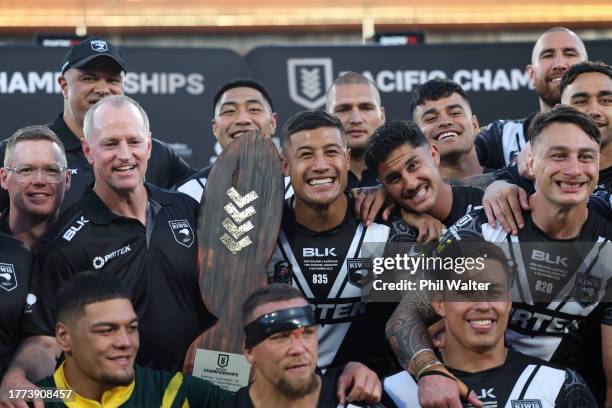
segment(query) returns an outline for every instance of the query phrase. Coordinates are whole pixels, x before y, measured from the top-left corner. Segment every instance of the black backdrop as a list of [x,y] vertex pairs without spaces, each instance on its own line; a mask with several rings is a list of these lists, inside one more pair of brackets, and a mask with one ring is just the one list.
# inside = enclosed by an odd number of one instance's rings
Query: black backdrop
[[[457,44],[386,47],[380,46],[267,46],[256,48],[243,58],[231,50],[207,48],[143,48],[123,47],[122,52],[127,63],[126,93],[139,101],[149,113],[153,135],[169,143],[195,167],[205,167],[218,152],[211,130],[212,98],[217,88],[233,78],[250,76],[262,82],[272,96],[279,119],[279,126],[291,115],[299,110],[323,107],[326,88],[335,77],[348,70],[363,73],[375,81],[381,92],[388,119],[409,118],[410,91],[418,84],[433,77],[447,77],[463,84],[482,126],[497,118],[520,118],[537,109],[537,98],[529,86],[525,70],[531,54],[532,43],[502,43],[498,44]],[[26,125],[51,122],[63,108],[56,79],[66,49],[31,46],[0,46],[0,104],[2,115],[0,123],[0,138],[8,137],[15,130]],[[612,40],[586,41],[590,59],[612,62]]]

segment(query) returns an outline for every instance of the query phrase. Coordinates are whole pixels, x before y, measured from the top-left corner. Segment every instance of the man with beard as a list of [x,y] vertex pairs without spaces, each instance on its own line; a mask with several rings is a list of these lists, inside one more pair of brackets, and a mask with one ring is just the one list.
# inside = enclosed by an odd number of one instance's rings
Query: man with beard
[[[542,34],[536,42],[532,51],[531,64],[527,65],[527,71],[530,83],[534,87],[539,99],[539,112],[549,112],[560,100],[560,85],[562,76],[573,64],[589,59],[584,45],[580,38],[572,31],[563,27],[554,27]],[[530,123],[536,112],[523,119],[517,120],[499,120],[492,123],[482,130],[475,142],[480,164],[485,167],[497,169],[516,162],[519,152],[527,146],[526,133]]]
[[74,276],[64,283],[57,294],[55,310],[57,315],[55,331],[55,338],[64,355],[64,360],[50,377],[44,379],[37,385],[62,390],[65,397],[56,402],[46,402],[44,406],[53,408],[106,406],[121,407],[205,407],[216,408],[231,397],[231,393],[204,380],[177,372],[173,373],[145,368],[134,363],[139,347],[138,318],[133,308],[129,290],[116,278],[101,272],[84,272]]
[[480,165],[474,144],[474,140],[479,127],[477,118],[472,112],[467,96],[459,84],[447,79],[433,79],[418,86],[412,94],[411,109],[414,120],[430,143],[437,146],[439,153],[439,172],[444,179],[450,180],[482,175],[486,170]]
[[[119,49],[110,42],[102,38],[92,37],[82,41],[71,48],[64,58],[58,82],[62,91],[63,101],[63,111],[49,127],[55,132],[64,145],[66,151],[67,165],[72,175],[71,188],[67,193],[60,209],[60,213],[79,200],[85,191],[94,181],[93,169],[87,160],[82,148],[84,118],[87,111],[99,100],[110,95],[124,95],[125,63]],[[146,175],[147,181],[163,188],[169,188],[195,171],[165,143],[153,138],[151,157]],[[8,207],[9,199],[7,193],[0,189],[0,210]],[[5,143],[0,148],[0,158],[4,157]]]
[[[601,152],[599,164],[599,180],[595,191],[599,194],[612,191],[612,134],[612,67],[604,63],[587,61],[572,66],[563,77],[561,84],[561,100],[564,105],[572,106],[577,110],[590,116],[598,127],[601,138]],[[533,176],[520,176],[517,166],[509,166],[496,175],[499,180],[488,186],[483,199],[483,204],[489,221],[493,226],[498,220],[507,232],[517,233],[524,223],[521,209],[528,210],[529,206],[526,198],[535,191]],[[604,209],[609,204],[609,200],[604,200]]]
[[[488,224],[483,210],[472,212],[461,219],[442,237],[438,252],[451,245],[476,238],[506,244],[506,256],[517,272],[513,309],[505,341],[519,352],[573,368],[588,380],[595,373],[589,369],[587,358],[593,351],[584,345],[587,339],[581,325],[595,318],[600,326],[603,354],[596,354],[606,373],[610,395],[612,373],[612,311],[609,303],[612,274],[609,267],[612,263],[612,224],[590,208],[587,200],[597,184],[600,132],[588,116],[568,107],[562,107],[536,115],[528,131],[533,148],[529,158],[529,166],[536,178],[536,192],[528,199],[533,211],[524,213],[525,227],[514,237],[499,227],[492,227]],[[431,351],[431,343],[426,327],[435,314],[424,300],[415,293],[404,299],[387,325],[388,332],[400,360],[414,372],[419,372],[431,364],[441,364]],[[430,406],[458,406],[458,400],[448,392],[457,388],[446,378],[433,376],[419,380],[419,398]],[[612,397],[608,395],[606,407],[611,403]]]
[[[318,354],[317,326],[312,308],[297,289],[285,284],[273,284],[256,291],[247,298],[242,307],[242,314],[245,332],[245,342],[244,353],[253,369],[253,381],[249,386],[239,389],[234,400],[225,407],[334,407],[338,406],[340,397],[334,381],[316,373]],[[362,385],[369,394],[381,394],[380,383],[377,379]]]
[[374,170],[366,167],[365,158],[368,142],[375,130],[385,122],[385,111],[381,103],[380,93],[373,82],[359,73],[349,72],[337,78],[332,84],[327,93],[326,110],[337,117],[341,122],[347,137],[348,146],[351,150],[351,160],[347,188],[351,188],[374,186],[378,184]]

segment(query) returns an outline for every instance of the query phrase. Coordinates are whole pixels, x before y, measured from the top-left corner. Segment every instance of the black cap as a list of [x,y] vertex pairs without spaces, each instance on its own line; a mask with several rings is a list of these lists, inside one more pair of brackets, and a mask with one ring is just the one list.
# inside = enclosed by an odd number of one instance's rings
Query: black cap
[[99,37],[90,37],[73,46],[67,54],[64,59],[62,67],[62,74],[71,68],[79,68],[96,58],[102,56],[108,57],[114,60],[124,72],[126,69],[121,54],[116,46],[104,39]]

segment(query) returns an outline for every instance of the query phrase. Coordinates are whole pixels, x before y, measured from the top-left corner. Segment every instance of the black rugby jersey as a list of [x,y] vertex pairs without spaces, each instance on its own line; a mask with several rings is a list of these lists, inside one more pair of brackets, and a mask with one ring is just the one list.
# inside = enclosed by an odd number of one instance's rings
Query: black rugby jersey
[[609,295],[607,286],[612,282],[612,244],[612,224],[594,211],[590,211],[578,237],[568,240],[555,240],[550,238],[534,224],[530,213],[524,212],[525,227],[515,236],[507,234],[500,226],[493,228],[488,224],[484,210],[478,210],[465,216],[449,229],[438,247],[443,255],[443,248],[468,237],[510,244],[502,247],[515,270],[516,276],[513,288],[513,306],[506,336],[507,343],[520,352],[549,361],[561,363],[577,370],[586,377],[583,368],[584,339],[579,329],[579,324],[592,314],[603,300],[607,303],[602,307],[608,308]]
[[527,142],[527,130],[531,121],[537,112],[534,112],[524,119],[514,120],[497,120],[482,129],[475,139],[475,146],[480,164],[484,167],[498,169],[515,162],[519,153]]
[[[448,228],[454,224],[457,220],[467,213],[482,205],[483,190],[472,186],[455,185],[451,185],[452,193],[452,204],[450,213],[441,223]],[[395,211],[390,217],[388,223],[390,229],[389,242],[415,242],[418,235],[418,230],[410,226],[402,219],[399,211]]]
[[1,313],[0,324],[0,379],[6,370],[21,339],[20,328],[24,307],[29,307],[32,299],[28,292],[30,281],[30,275],[33,259],[33,255],[22,242],[7,234],[0,233],[0,309]]
[[[177,184],[174,189],[190,196],[199,202],[200,202],[204,193],[207,180],[212,169],[212,165],[201,169],[186,179]],[[285,197],[287,198],[293,195],[293,190],[292,190],[289,177],[284,177],[285,185]]]
[[[582,378],[575,371],[558,366],[539,359],[527,356],[519,352],[509,350],[504,364],[500,366],[478,372],[471,373],[449,368],[449,370],[475,392],[486,408],[596,408],[597,404],[592,394]],[[387,407],[395,406],[403,408],[409,408],[418,407],[418,387],[413,378],[405,371],[385,379],[384,384],[385,398],[384,402]],[[463,402],[463,407],[472,407],[467,402]]]
[[[80,139],[72,132],[63,119],[63,114],[60,114],[49,127],[55,132],[64,145],[67,159],[67,166],[71,171],[71,187],[66,192],[60,208],[60,213],[69,208],[73,203],[77,202],[86,190],[94,181],[93,169],[87,160],[83,152]],[[146,181],[163,188],[169,188],[195,171],[169,146],[157,139],[152,138],[152,145],[151,156],[148,162],[146,174]],[[0,210],[7,208],[9,204],[8,192],[0,188]],[[3,160],[6,147],[5,141],[0,144],[0,160]]]
[[213,318],[205,308],[198,285],[196,220],[198,207],[195,201],[182,194],[161,189],[145,183],[149,198],[146,228],[137,220],[114,214],[90,188],[79,201],[61,215],[57,222],[41,241],[37,254],[32,282],[32,292],[37,298],[31,313],[25,315],[25,329],[31,334],[54,335],[53,297],[60,285],[71,276],[85,270],[102,271],[120,278],[131,291],[134,308],[139,317],[140,349],[137,360],[140,365],[173,371],[181,367],[186,350],[194,339],[213,322]]
[[[268,282],[289,283],[300,290],[313,307],[318,327],[319,352],[318,367],[322,370],[339,367],[350,361],[361,361],[376,371],[385,371],[389,356],[383,356],[386,342],[384,331],[384,326],[392,311],[381,312],[380,304],[363,304],[362,299],[362,286],[365,277],[372,273],[372,258],[382,256],[388,236],[388,227],[376,223],[366,228],[353,214],[353,201],[349,198],[344,220],[335,228],[322,232],[314,232],[297,223],[289,198],[285,203],[281,228],[276,246],[268,267]],[[367,339],[363,334],[368,333]]]

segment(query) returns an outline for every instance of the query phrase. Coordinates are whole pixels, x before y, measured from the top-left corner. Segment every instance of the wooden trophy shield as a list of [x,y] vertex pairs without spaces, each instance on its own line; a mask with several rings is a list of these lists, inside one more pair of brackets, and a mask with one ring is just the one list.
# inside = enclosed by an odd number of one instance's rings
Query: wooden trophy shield
[[243,354],[244,333],[241,314],[242,303],[254,290],[267,284],[266,266],[274,248],[281,224],[284,193],[284,182],[281,170],[280,158],[276,147],[270,139],[262,137],[259,132],[252,131],[231,142],[223,151],[215,163],[208,178],[198,217],[198,231],[201,293],[208,310],[218,318],[218,322],[197,339],[193,374],[211,381],[227,389],[234,390],[247,385],[250,368]]

